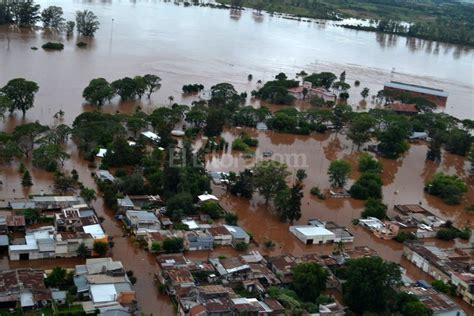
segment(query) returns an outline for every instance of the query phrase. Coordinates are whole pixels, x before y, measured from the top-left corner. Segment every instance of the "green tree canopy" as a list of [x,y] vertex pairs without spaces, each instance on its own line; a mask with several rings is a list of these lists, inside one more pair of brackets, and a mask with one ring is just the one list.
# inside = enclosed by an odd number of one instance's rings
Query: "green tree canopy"
[[377,200],[372,198],[369,198],[367,202],[364,210],[361,214],[363,218],[372,217],[379,218],[377,219],[384,220],[387,216],[386,212],[387,210],[387,205],[383,204],[381,200]]
[[334,160],[336,161],[332,161],[329,167],[328,171],[329,179],[331,183],[332,186],[338,188],[343,188],[346,183],[347,179],[351,172],[352,168],[349,162],[342,160]]
[[290,174],[287,170],[287,165],[281,163],[277,161],[261,161],[256,164],[253,170],[254,178],[254,183],[255,187],[260,194],[265,198],[265,202],[268,203],[270,199],[274,197],[278,192],[286,187],[286,179]]
[[347,266],[346,281],[343,285],[343,291],[344,301],[352,311],[359,313],[369,312],[381,314],[386,313],[391,306],[391,303],[395,297],[395,292],[394,288],[398,286],[401,280],[401,273],[397,264],[385,261],[379,257],[368,257],[349,261]]
[[76,11],[76,25],[78,33],[82,36],[86,36],[93,37],[95,33],[99,28],[100,23],[98,20],[97,16],[91,11],[87,10],[82,10],[84,11]]
[[114,97],[115,92],[111,85],[107,81],[106,79],[102,78],[98,78],[90,81],[88,86],[84,89],[82,95],[85,100],[89,103],[96,105],[101,106],[103,105],[105,101],[109,101]]
[[315,302],[320,295],[322,291],[326,289],[326,281],[328,276],[328,272],[321,265],[311,262],[298,264],[293,270],[293,280],[291,286],[302,300],[306,302]]
[[22,111],[24,117],[27,110],[33,107],[35,94],[38,92],[39,88],[38,84],[35,82],[27,80],[23,78],[17,78],[11,80],[1,89],[4,94],[11,102],[9,110],[11,112],[18,110]]
[[434,175],[431,181],[426,184],[425,189],[427,193],[432,195],[439,196],[445,203],[450,204],[460,204],[464,195],[468,191],[468,187],[464,181],[455,175],[450,176],[442,173],[438,173]]

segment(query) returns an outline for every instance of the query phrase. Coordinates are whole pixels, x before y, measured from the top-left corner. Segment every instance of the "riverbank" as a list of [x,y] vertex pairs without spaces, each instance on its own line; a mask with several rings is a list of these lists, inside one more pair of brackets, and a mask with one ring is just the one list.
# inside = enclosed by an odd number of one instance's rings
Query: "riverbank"
[[393,3],[389,1],[374,2],[370,1],[358,1],[354,4],[346,1],[326,1],[322,0],[311,2],[304,1],[288,3],[284,1],[270,1],[266,0],[258,1],[248,1],[218,0],[217,2],[222,4],[255,9],[259,12],[263,10],[271,14],[282,13],[293,16],[297,19],[306,18],[338,21],[346,19],[359,19],[362,23],[368,21],[372,26],[352,25],[341,24],[342,27],[354,29],[406,36],[474,47],[474,38],[472,14],[474,7],[473,3],[449,3],[448,1],[439,3],[432,3],[428,1],[421,1],[420,3],[406,2]]

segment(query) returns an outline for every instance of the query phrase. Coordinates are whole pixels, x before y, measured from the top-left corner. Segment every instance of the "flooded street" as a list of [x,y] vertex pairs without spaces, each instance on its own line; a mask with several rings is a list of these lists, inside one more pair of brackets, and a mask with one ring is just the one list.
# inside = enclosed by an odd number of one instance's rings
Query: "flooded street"
[[[15,77],[23,77],[38,82],[40,89],[36,97],[35,107],[27,113],[27,120],[39,120],[43,123],[50,122],[59,108],[65,111],[66,123],[70,123],[83,109],[82,91],[92,78],[103,77],[111,81],[122,77],[153,73],[162,77],[162,88],[153,98],[151,103],[144,101],[143,108],[153,107],[158,103],[167,104],[169,95],[174,96],[175,102],[189,103],[194,99],[180,95],[183,84],[201,83],[208,87],[219,82],[231,82],[238,90],[249,92],[256,88],[256,80],[270,80],[279,72],[285,72],[292,76],[303,69],[307,72],[331,71],[337,74],[346,70],[348,83],[359,79],[360,87],[350,89],[350,103],[357,106],[362,88],[368,86],[372,95],[383,88],[383,82],[394,80],[425,85],[446,90],[449,94],[446,112],[462,118],[474,118],[474,50],[456,46],[407,38],[345,29],[328,23],[300,22],[266,15],[262,18],[255,18],[249,10],[243,12],[239,18],[232,17],[229,11],[204,7],[185,7],[159,1],[51,1],[39,0],[40,6],[55,5],[63,7],[66,19],[73,19],[75,10],[89,9],[96,13],[101,23],[100,29],[85,49],[74,46],[80,39],[47,34],[41,31],[0,28],[0,86]],[[65,50],[58,52],[29,49],[40,46],[49,40],[57,40],[65,42]],[[251,73],[254,79],[250,83],[246,76]],[[106,105],[104,109],[116,111],[114,107]],[[119,106],[117,110],[126,110],[126,106]]]
[[[40,86],[34,108],[27,112],[25,120],[18,113],[7,117],[0,125],[3,130],[10,131],[18,124],[37,120],[44,124],[71,123],[77,115],[92,108],[83,106],[82,90],[92,78],[103,77],[111,81],[122,77],[153,73],[163,78],[161,90],[140,106],[149,111],[160,104],[169,104],[168,96],[174,96],[175,102],[189,104],[196,98],[181,96],[182,84],[201,83],[208,87],[222,81],[230,82],[240,91],[250,91],[256,88],[256,80],[270,80],[278,72],[296,73],[303,69],[307,72],[331,71],[337,73],[347,71],[347,81],[361,80],[360,87],[350,89],[350,104],[358,105],[361,88],[368,86],[373,94],[382,89],[384,81],[397,80],[440,88],[450,93],[446,112],[461,118],[474,118],[474,50],[426,41],[345,29],[330,25],[292,21],[266,15],[261,19],[255,19],[250,12],[243,12],[240,18],[231,18],[229,11],[200,7],[184,7],[158,1],[53,1],[40,0],[41,6],[62,5],[67,19],[72,19],[76,10],[90,9],[96,13],[101,23],[101,28],[85,50],[77,47],[78,38],[67,39],[38,31],[8,29],[0,26],[0,87],[12,78],[21,77],[36,81]],[[352,150],[353,145],[345,136],[332,134],[301,136],[247,129],[248,133],[259,140],[257,158],[264,151],[274,151],[274,158],[288,158],[293,181],[297,169],[305,168],[308,176],[305,182],[301,224],[316,218],[346,226],[355,236],[354,246],[369,245],[384,258],[401,264],[414,279],[428,278],[402,257],[402,244],[392,241],[382,241],[351,221],[363,211],[365,202],[351,199],[327,199],[322,201],[308,193],[314,185],[324,190],[329,188],[327,169],[332,160],[346,158],[356,167],[358,153]],[[427,145],[414,143],[401,161],[383,160],[384,201],[391,212],[395,204],[420,204],[436,214],[451,220],[458,227],[473,226],[474,212],[464,212],[464,205],[474,204],[473,179],[467,180],[468,163],[460,157],[445,153],[441,165],[425,161]],[[212,187],[225,209],[237,213],[240,225],[254,236],[257,248],[266,255],[315,253],[326,254],[332,252],[333,246],[306,246],[289,233],[287,224],[282,223],[260,197],[256,196],[250,201],[227,194],[221,187]],[[121,224],[114,220],[113,212],[105,208],[99,195],[93,205],[98,215],[104,218],[103,226],[107,234],[113,238],[115,245],[111,252],[114,259],[121,260],[127,270],[133,270],[138,282],[134,286],[142,313],[173,316],[174,308],[168,297],[158,293],[154,280],[155,257],[137,246],[124,236]],[[17,164],[0,167],[0,199],[20,198],[43,191],[47,194],[52,192],[53,174],[31,167],[31,161],[24,161],[32,175],[34,185],[28,191],[22,188]],[[470,182],[470,189],[463,205],[450,206],[423,192],[423,184],[438,171],[456,174]],[[210,171],[239,171],[254,166],[256,158],[247,159],[230,152],[208,155],[206,166]],[[80,158],[75,144],[71,140],[66,147],[71,159],[65,162],[64,170],[76,169],[84,186],[97,189],[86,161]],[[24,265],[49,269],[58,264],[70,268],[81,263],[81,259],[45,260],[11,263],[4,257],[0,261],[0,269],[20,267]],[[210,257],[238,255],[233,249],[223,248],[212,253],[196,252],[186,254],[190,259],[205,260]],[[65,49],[61,53],[33,49],[52,39],[65,41]],[[137,104],[131,102],[117,105],[115,99],[113,105],[104,105],[103,110],[109,112],[132,112]],[[230,143],[242,130],[228,128],[222,135]],[[64,122],[54,121],[53,116],[61,108],[65,113]],[[271,239],[277,246],[269,251],[262,244]],[[356,180],[360,174],[354,169],[350,181]],[[250,83],[246,76],[251,73],[254,79]],[[467,248],[468,243],[457,242]]]

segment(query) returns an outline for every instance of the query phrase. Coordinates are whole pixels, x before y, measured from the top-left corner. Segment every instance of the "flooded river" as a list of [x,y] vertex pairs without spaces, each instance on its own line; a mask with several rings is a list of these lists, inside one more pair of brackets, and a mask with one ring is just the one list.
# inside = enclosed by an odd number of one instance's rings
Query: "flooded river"
[[[38,31],[0,28],[0,86],[15,77],[24,77],[38,82],[40,87],[35,108],[27,112],[27,119],[48,122],[59,109],[64,109],[68,123],[82,111],[82,90],[92,78],[103,77],[110,80],[147,73],[155,73],[163,78],[163,85],[150,104],[146,101],[145,108],[157,103],[168,103],[168,96],[173,95],[176,102],[190,103],[190,99],[181,97],[181,85],[191,83],[202,83],[207,86],[224,81],[233,83],[238,90],[249,92],[256,88],[256,80],[269,80],[282,70],[292,76],[303,69],[308,72],[332,71],[338,74],[346,69],[348,83],[360,79],[361,85],[350,90],[352,104],[358,105],[361,89],[367,85],[373,95],[390,79],[440,88],[450,92],[446,112],[462,118],[474,118],[474,51],[463,47],[407,38],[345,29],[328,23],[300,22],[267,15],[257,19],[248,9],[237,18],[227,10],[202,7],[185,7],[162,1],[82,1],[38,0],[40,6],[57,5],[63,7],[66,19],[74,19],[75,10],[89,9],[96,13],[101,23],[99,31],[85,50],[74,46],[80,39],[53,35]],[[50,39],[65,42],[65,51],[57,52],[29,49],[34,46],[39,47]],[[250,72],[255,80],[248,82],[247,77]]]
[[[360,88],[368,86],[373,94],[382,88],[383,82],[392,79],[442,88],[450,93],[446,112],[464,118],[474,118],[474,85],[473,70],[474,52],[459,47],[423,41],[344,29],[326,24],[299,22],[267,16],[256,20],[250,12],[244,12],[239,18],[231,17],[228,10],[193,7],[186,8],[157,1],[40,1],[40,5],[62,5],[67,19],[72,19],[75,10],[89,9],[97,13],[102,27],[86,49],[76,48],[77,38],[67,39],[40,32],[0,28],[0,86],[15,77],[24,77],[38,82],[40,87],[34,108],[27,112],[26,121],[38,120],[44,124],[54,124],[53,116],[60,108],[66,112],[64,122],[70,124],[77,115],[88,108],[83,108],[82,91],[91,78],[104,77],[111,81],[124,76],[153,73],[163,77],[163,87],[150,101],[141,105],[150,110],[160,103],[168,103],[168,96],[174,96],[176,102],[190,103],[193,99],[181,96],[181,85],[191,83],[202,83],[207,86],[224,81],[231,82],[238,90],[250,92],[258,79],[268,80],[281,71],[293,74],[301,70],[341,72],[346,69],[348,81],[361,80],[359,90],[352,91],[351,103],[357,104]],[[302,224],[313,217],[347,226],[355,236],[355,245],[367,245],[376,250],[386,259],[401,263],[414,278],[424,277],[411,264],[401,259],[402,246],[394,241],[381,241],[360,227],[352,225],[352,219],[360,216],[364,202],[348,199],[330,199],[322,201],[309,195],[310,187],[317,185],[322,189],[330,187],[326,172],[331,160],[343,158],[356,162],[358,154],[351,152],[352,144],[342,135],[299,136],[249,130],[252,136],[258,138],[260,151],[270,150],[281,155],[296,153],[304,155],[308,177],[305,181]],[[413,145],[402,161],[384,160],[384,202],[392,209],[395,204],[421,203],[436,214],[449,218],[458,226],[473,226],[474,214],[465,212],[462,206],[448,206],[423,192],[423,183],[437,171],[443,171],[467,178],[467,163],[458,157],[446,153],[440,166],[425,162],[426,145]],[[98,215],[106,218],[103,224],[107,233],[114,238],[115,246],[111,252],[114,258],[123,262],[126,268],[134,271],[138,280],[135,287],[142,312],[158,315],[173,315],[173,307],[168,298],[158,294],[153,279],[154,257],[131,243],[99,197],[94,203]],[[228,195],[220,188],[214,188],[225,209],[238,213],[240,225],[253,234],[258,244],[270,239],[277,244],[271,252],[260,246],[261,252],[271,255],[283,253],[330,253],[333,247],[321,246],[306,246],[288,233],[288,224],[282,224],[258,196],[250,201]],[[52,175],[34,168],[27,162],[35,184],[28,192],[22,189],[16,165],[1,168],[0,177],[4,184],[0,189],[0,198],[22,197],[30,193],[51,192]],[[207,167],[211,170],[238,171],[255,164],[255,159],[246,160],[235,153],[208,156]],[[87,164],[78,156],[76,147],[70,142],[67,148],[72,157],[65,165],[66,170],[76,169],[86,187],[96,188]],[[61,52],[34,51],[29,47],[39,47],[50,39],[64,40],[66,48]],[[134,103],[104,106],[105,111],[132,111]],[[19,114],[6,118],[2,128],[9,130],[22,121]],[[227,129],[223,136],[230,142],[239,131]],[[465,205],[474,203],[473,180]],[[33,266],[51,268],[54,262],[37,261]],[[211,255],[234,255],[233,250],[223,249]],[[206,260],[208,253],[191,253],[192,258]],[[61,261],[62,266],[74,267],[78,260]],[[18,267],[3,258],[1,268]],[[253,73],[254,82],[247,82],[248,73]],[[351,178],[356,179],[359,175],[354,171]]]

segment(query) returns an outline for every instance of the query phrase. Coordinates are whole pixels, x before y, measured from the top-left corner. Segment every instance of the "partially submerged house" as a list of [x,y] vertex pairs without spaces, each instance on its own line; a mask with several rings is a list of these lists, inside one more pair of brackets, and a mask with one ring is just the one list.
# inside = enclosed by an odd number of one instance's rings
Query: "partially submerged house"
[[160,230],[160,223],[156,215],[150,212],[145,211],[131,210],[126,210],[126,221],[129,227],[134,234],[144,236],[148,232],[156,232]]
[[31,310],[47,306],[52,301],[51,291],[46,286],[44,281],[45,277],[45,274],[44,270],[31,269],[27,269],[5,270],[0,272],[0,308],[15,308],[19,305],[24,310]]
[[334,233],[323,227],[310,225],[301,225],[297,226],[290,226],[289,231],[305,244],[308,245],[316,244],[333,243],[335,240],[336,236]]

